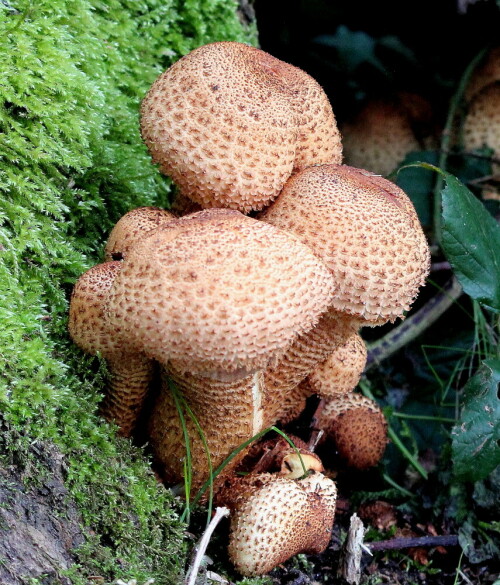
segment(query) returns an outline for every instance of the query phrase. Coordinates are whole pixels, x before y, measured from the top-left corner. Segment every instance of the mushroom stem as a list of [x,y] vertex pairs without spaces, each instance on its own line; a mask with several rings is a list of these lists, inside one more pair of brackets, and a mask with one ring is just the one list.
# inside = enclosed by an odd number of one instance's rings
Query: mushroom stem
[[127,437],[132,435],[137,423],[154,375],[155,369],[154,362],[142,354],[132,353],[125,353],[115,356],[108,356],[107,363],[109,374],[109,382],[106,394],[99,410],[108,421],[113,421],[118,425],[120,434]]
[[[191,456],[192,468],[191,488],[193,493],[198,490],[209,475],[208,450],[212,467],[217,468],[231,452],[237,450],[240,445],[263,429],[262,402],[262,374],[256,374],[234,381],[222,381],[177,371],[170,366],[167,370],[163,370],[161,390],[153,410],[150,421],[150,440],[163,476],[167,482],[179,482],[184,475],[184,460],[186,456],[186,446],[183,436],[182,425],[172,393],[169,388],[169,381],[174,383],[186,402],[196,422],[188,416],[185,420]],[[242,458],[247,451],[242,450],[226,467],[215,480],[217,486],[221,482]],[[200,427],[203,431],[204,441],[199,432]]]

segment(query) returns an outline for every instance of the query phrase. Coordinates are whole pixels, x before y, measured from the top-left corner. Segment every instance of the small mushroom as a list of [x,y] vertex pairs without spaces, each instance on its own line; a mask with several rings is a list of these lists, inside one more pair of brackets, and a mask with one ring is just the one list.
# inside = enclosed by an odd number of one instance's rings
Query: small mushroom
[[298,479],[310,471],[323,472],[325,468],[317,454],[309,450],[306,443],[298,437],[288,434],[287,438],[293,442],[293,446],[282,436],[271,438],[252,444],[241,463],[236,470],[237,473],[277,473],[281,476],[293,479]]
[[246,212],[262,208],[275,198],[292,172],[309,165],[341,161],[341,142],[333,113],[325,93],[316,81],[303,71],[278,59],[259,49],[238,42],[216,42],[197,48],[179,60],[157,79],[142,102],[141,111],[141,133],[155,163],[159,163],[161,172],[171,176],[183,195],[205,207],[228,207]]
[[335,442],[338,453],[348,466],[361,470],[377,465],[382,457],[387,444],[387,422],[381,410],[374,401],[358,393],[348,393],[325,400],[317,422],[318,428],[323,429]]
[[[472,100],[469,104],[467,113],[463,127],[463,140],[465,149],[469,151],[487,146],[493,150],[493,157],[500,158],[500,80],[486,86],[481,90],[475,94]],[[492,167],[495,173],[500,173],[500,164],[496,163]]]
[[230,496],[224,501],[231,511],[230,539],[228,548],[230,558],[238,572],[244,576],[256,576],[265,574],[291,557],[301,552],[318,554],[326,549],[330,540],[335,515],[336,487],[334,482],[320,473],[314,472],[302,479],[292,479],[274,474],[260,474],[247,476],[230,486]]
[[344,155],[344,163],[351,166],[365,169],[384,176],[388,175],[402,163],[408,153],[434,147],[435,134],[431,104],[421,96],[414,94],[402,93],[390,98],[381,98],[367,102],[355,117],[341,126]]
[[330,270],[337,287],[331,308],[358,319],[364,325],[377,325],[403,317],[415,298],[419,289],[424,283],[430,267],[429,247],[414,208],[408,196],[395,184],[369,172],[344,165],[321,165],[305,169],[290,178],[277,199],[259,216],[262,221],[270,223],[293,234],[312,249]]
[[465,98],[467,102],[471,101],[475,95],[487,86],[500,80],[500,46],[496,46],[489,50],[480,64],[474,71],[467,85],[465,92]]
[[360,379],[362,373],[366,365],[367,355],[366,345],[358,332],[353,331],[343,343],[337,346],[327,359],[313,370],[305,380],[304,385],[308,387],[311,394],[316,394],[323,398],[334,397],[339,394],[345,394],[351,392],[357,385]]

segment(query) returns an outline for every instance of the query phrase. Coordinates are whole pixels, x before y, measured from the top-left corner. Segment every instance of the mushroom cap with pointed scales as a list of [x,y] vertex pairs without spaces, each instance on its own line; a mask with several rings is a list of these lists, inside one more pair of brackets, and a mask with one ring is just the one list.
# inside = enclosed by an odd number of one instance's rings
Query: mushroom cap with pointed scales
[[128,212],[120,218],[113,228],[109,236],[105,249],[105,261],[120,260],[126,257],[130,248],[146,234],[160,225],[169,222],[177,217],[168,211],[157,207],[139,207]]
[[250,478],[242,481],[240,496],[235,498],[233,493],[229,550],[230,557],[237,571],[245,576],[254,576],[266,574],[282,562],[301,552],[317,554],[325,550],[330,540],[335,513],[336,495],[335,483],[320,473],[314,473],[303,479],[295,480],[271,474],[262,474],[261,478]]
[[352,331],[345,342],[336,347],[330,355],[323,363],[319,364],[307,378],[305,382],[309,387],[311,392],[325,398],[350,392],[356,387],[359,382],[362,373],[365,367],[367,358],[367,351],[365,343],[357,331]]
[[328,271],[307,247],[286,232],[232,210],[210,209],[177,219],[155,230],[131,249],[110,291],[107,311],[110,323],[127,336],[149,356],[165,364],[170,360],[178,370],[216,377],[222,373],[233,373],[243,376],[265,367],[274,356],[285,350],[298,334],[312,327],[330,303],[334,290],[332,278]]
[[337,289],[332,304],[333,309],[364,320],[364,325],[378,325],[402,316],[409,308],[426,278],[430,264],[429,248],[414,207],[406,194],[394,184],[369,172],[344,165],[322,165],[305,169],[290,178],[276,201],[259,216],[262,220],[294,234],[320,257],[333,274]]
[[362,470],[377,465],[384,453],[387,443],[387,422],[382,412],[376,403],[366,396],[355,393],[347,393],[326,400],[318,420],[318,427],[322,429],[334,439],[339,455],[344,459],[348,466]]
[[332,109],[324,92],[317,82],[301,70],[275,58],[261,50],[238,42],[217,42],[200,47],[183,57],[157,79],[142,102],[141,111],[141,133],[155,163],[159,163],[162,172],[172,177],[184,195],[205,207],[229,207],[246,212],[263,207],[275,198],[294,169],[326,162],[341,162],[341,143]]

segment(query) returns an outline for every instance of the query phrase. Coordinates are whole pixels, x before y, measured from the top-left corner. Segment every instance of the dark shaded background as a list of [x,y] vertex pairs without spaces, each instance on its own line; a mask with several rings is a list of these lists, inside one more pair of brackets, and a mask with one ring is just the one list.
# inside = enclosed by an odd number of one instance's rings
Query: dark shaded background
[[[500,3],[494,0],[479,0],[467,6],[466,12],[460,13],[457,0],[386,1],[284,0],[256,0],[254,4],[257,18],[261,48],[277,57],[302,68],[319,81],[329,96],[337,118],[341,120],[353,114],[367,96],[372,97],[401,90],[416,91],[430,98],[436,109],[444,111],[463,71],[472,58],[484,47],[500,43]],[[372,41],[374,45],[373,56],[384,66],[385,72],[363,58]],[[321,34],[332,46],[317,42]],[[361,32],[366,35],[352,35]]]

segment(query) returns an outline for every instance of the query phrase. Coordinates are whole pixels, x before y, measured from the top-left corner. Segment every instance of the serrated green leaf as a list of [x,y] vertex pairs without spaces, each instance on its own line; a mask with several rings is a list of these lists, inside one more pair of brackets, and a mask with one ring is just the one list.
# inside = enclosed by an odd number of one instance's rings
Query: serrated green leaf
[[442,193],[442,248],[452,267],[456,276],[466,293],[486,307],[496,312],[500,312],[500,227],[478,199],[453,175],[440,170],[447,184]]
[[466,481],[475,481],[486,478],[500,463],[500,400],[498,394],[498,389],[500,381],[500,359],[491,359],[485,361],[474,376],[466,384],[462,411],[460,421],[454,428],[452,432],[452,451],[455,476]]

